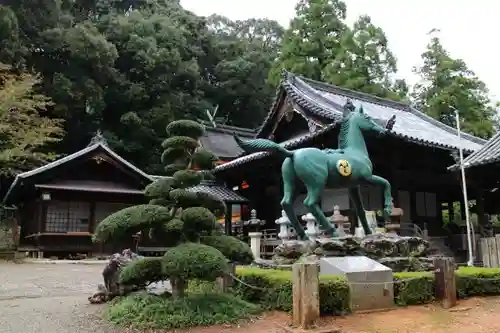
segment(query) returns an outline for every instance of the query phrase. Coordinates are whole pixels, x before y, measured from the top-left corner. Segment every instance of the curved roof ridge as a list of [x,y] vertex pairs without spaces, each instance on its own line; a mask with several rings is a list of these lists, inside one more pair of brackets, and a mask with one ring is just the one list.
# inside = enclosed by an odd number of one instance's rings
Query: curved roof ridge
[[[335,85],[317,81],[300,76],[297,77],[305,83],[309,83],[318,87],[319,89],[348,97],[354,98],[382,106],[394,108],[411,113],[428,122],[452,134],[456,134],[456,129],[445,124],[431,117],[407,103],[395,101],[383,98],[341,87]],[[464,132],[462,132],[463,137],[476,143],[480,144],[484,144],[488,141]],[[291,78],[291,82],[293,83],[293,77],[296,77],[293,73],[288,73],[287,78]]]

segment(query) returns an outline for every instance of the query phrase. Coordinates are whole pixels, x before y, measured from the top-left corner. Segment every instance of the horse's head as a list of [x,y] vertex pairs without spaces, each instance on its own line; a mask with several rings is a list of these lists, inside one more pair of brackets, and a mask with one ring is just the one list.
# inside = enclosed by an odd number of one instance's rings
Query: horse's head
[[363,131],[373,131],[379,134],[385,134],[390,131],[391,131],[394,125],[395,121],[395,116],[391,117],[391,119],[386,123],[385,127],[382,126],[376,121],[364,112],[362,106],[351,115],[351,121],[356,123],[359,128]]

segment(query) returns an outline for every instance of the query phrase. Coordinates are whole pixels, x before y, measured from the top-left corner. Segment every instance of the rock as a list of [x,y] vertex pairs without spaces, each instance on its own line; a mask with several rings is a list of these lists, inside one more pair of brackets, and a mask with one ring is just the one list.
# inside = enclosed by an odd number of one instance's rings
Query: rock
[[120,253],[116,253],[111,256],[102,273],[104,281],[104,284],[99,284],[97,292],[88,298],[89,302],[93,304],[98,304],[107,302],[117,296],[126,295],[131,292],[139,290],[138,286],[123,285],[119,283],[119,276],[122,268],[126,266],[129,262],[142,258],[134,253],[129,248]]
[[281,258],[292,259],[296,260],[302,256],[303,254],[310,253],[313,251],[316,245],[315,242],[298,240],[291,240],[277,246],[274,251],[274,256],[277,258]]
[[373,258],[398,257],[410,257],[408,256],[416,257],[425,256],[429,248],[429,243],[423,239],[418,237],[407,237],[394,234],[372,234],[364,237],[361,241],[361,247],[365,255]]
[[428,271],[432,271],[434,270],[433,266],[432,261],[424,260],[428,258],[406,257],[388,257],[384,258],[377,259],[378,262],[390,268],[395,272],[405,272]]
[[318,238],[316,241],[316,247],[313,251],[314,254],[320,256],[337,256],[358,255],[362,255],[361,247],[360,243],[360,239],[352,236],[343,236],[345,237],[329,238]]
[[[315,241],[306,241],[294,240],[283,243],[276,248],[272,260],[274,267],[289,267],[300,259],[312,255],[319,257],[360,256],[366,256],[375,260],[391,268],[396,272],[405,271],[426,271],[433,270],[432,258],[428,258],[430,245],[426,240],[418,237],[408,237],[385,233],[386,234],[374,234],[359,238],[352,236],[348,236],[332,238],[319,238]],[[269,264],[260,266],[271,266]]]

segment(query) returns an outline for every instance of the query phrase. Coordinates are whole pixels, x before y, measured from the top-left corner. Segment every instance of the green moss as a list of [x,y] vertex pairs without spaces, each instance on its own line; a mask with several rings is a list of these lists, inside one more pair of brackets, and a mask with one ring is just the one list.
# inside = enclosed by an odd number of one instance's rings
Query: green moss
[[116,299],[106,311],[105,315],[113,324],[142,330],[153,329],[179,329],[192,327],[234,323],[251,317],[261,312],[261,307],[242,300],[232,295],[219,293],[202,293],[200,294],[189,294],[185,297],[178,299],[149,295],[137,295]]

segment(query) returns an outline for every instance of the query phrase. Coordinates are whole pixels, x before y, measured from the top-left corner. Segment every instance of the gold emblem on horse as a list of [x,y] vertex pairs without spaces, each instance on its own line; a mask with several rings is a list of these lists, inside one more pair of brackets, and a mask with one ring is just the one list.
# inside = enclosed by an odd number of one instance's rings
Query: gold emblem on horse
[[337,168],[339,172],[340,175],[346,177],[351,175],[352,174],[352,170],[351,166],[347,160],[338,160],[337,164]]

